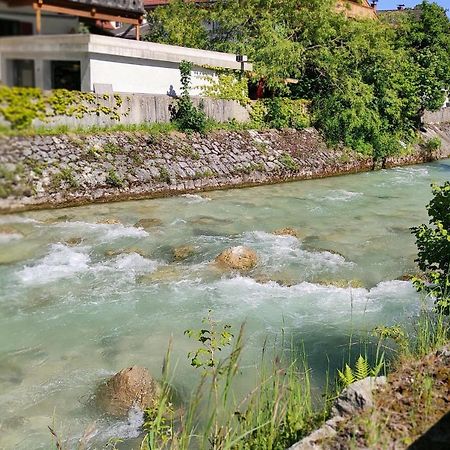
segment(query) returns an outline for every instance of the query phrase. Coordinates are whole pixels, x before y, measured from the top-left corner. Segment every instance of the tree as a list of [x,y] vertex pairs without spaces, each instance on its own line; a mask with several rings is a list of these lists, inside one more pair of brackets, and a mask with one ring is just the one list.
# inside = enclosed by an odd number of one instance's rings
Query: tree
[[414,279],[414,284],[419,291],[423,291],[430,294],[436,298],[436,305],[438,310],[448,315],[450,311],[450,182],[445,182],[443,186],[433,185],[433,198],[427,207],[430,219],[428,225],[423,224],[417,227],[411,229],[416,238],[416,244],[418,248],[418,257],[416,261],[421,269],[425,274],[428,280]]
[[446,14],[446,10],[435,3],[423,1],[416,9],[404,15],[402,20],[396,25],[396,46],[407,50],[418,71],[417,84],[420,101],[420,112],[427,110],[436,110],[442,107],[445,97],[444,91],[450,87],[450,22]]

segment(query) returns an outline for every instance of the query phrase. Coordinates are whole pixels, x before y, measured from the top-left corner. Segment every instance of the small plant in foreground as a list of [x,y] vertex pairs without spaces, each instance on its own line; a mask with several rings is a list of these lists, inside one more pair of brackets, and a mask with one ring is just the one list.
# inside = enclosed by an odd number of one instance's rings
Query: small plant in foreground
[[416,260],[420,268],[425,274],[426,280],[414,278],[413,282],[417,290],[425,292],[435,298],[436,302],[436,306],[439,310],[448,315],[450,312],[450,182],[446,181],[442,186],[432,185],[433,198],[427,206],[428,214],[430,218],[429,225],[422,224],[421,226],[411,228],[412,232],[416,238],[416,243],[418,250],[418,257]]
[[192,63],[187,61],[181,61],[179,68],[181,76],[181,95],[177,100],[177,102],[173,117],[175,123],[180,130],[186,132],[197,132],[204,133],[206,130],[208,121],[201,104],[199,108],[194,105],[190,96],[191,77]]
[[369,377],[377,377],[380,373],[385,363],[384,358],[384,354],[382,354],[379,359],[375,365],[371,367],[369,363],[368,358],[361,355],[360,354],[353,369],[347,364],[345,364],[345,367],[342,371],[338,370],[338,375],[340,381],[345,387],[355,382],[363,379]]

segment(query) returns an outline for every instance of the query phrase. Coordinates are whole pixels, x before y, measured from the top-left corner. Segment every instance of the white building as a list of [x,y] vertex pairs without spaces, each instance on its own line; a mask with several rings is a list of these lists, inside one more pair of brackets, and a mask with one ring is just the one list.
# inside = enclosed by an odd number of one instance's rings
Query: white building
[[[78,34],[74,35],[49,35],[4,37],[0,38],[0,78],[3,83],[10,86],[34,86],[45,90],[60,88],[87,91],[105,90],[117,92],[178,95],[180,90],[180,79],[179,64],[183,59],[192,62],[194,66],[192,74],[192,95],[199,95],[198,87],[207,82],[204,75],[214,75],[212,68],[219,68],[241,70],[241,63],[236,62],[236,55],[218,52],[208,51],[90,34]],[[250,70],[252,65],[246,64],[246,70]]]

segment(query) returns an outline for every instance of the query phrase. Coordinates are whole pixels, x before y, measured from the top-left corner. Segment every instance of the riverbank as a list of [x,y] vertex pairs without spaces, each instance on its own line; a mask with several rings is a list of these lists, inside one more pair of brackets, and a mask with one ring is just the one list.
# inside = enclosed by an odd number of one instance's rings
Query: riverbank
[[55,136],[0,136],[0,213],[37,209],[54,208],[133,199],[152,198],[227,188],[252,186],[340,175],[368,171],[378,168],[421,163],[450,156],[450,125],[431,125],[423,135],[425,143],[437,136],[443,144],[439,149],[429,148],[425,145],[419,146],[405,154],[376,162],[371,158],[344,148],[329,148],[316,130],[311,128],[303,130],[219,131],[205,135],[180,133],[108,132],[93,134],[67,134]]

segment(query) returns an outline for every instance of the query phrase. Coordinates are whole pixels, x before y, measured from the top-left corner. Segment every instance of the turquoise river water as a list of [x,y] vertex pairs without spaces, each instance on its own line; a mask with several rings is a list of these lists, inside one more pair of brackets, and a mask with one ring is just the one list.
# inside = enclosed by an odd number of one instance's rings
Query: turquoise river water
[[[420,299],[409,282],[396,280],[404,274],[414,272],[415,245],[408,227],[427,221],[425,206],[431,197],[430,184],[450,179],[450,159],[430,164],[333,178],[162,199],[109,204],[0,216],[0,227],[13,227],[17,234],[0,234],[0,449],[50,449],[52,440],[47,426],[52,424],[70,445],[90,426],[92,433],[91,447],[98,447],[112,437],[137,438],[141,418],[139,414],[123,420],[112,420],[94,409],[90,400],[99,381],[132,364],[145,366],[158,377],[169,338],[173,336],[173,359],[177,364],[174,383],[180,392],[190,392],[197,377],[189,365],[186,355],[192,345],[182,333],[186,328],[198,328],[210,308],[215,318],[237,327],[246,320],[246,344],[241,381],[244,389],[266,338],[275,339],[283,330],[305,345],[316,386],[322,383],[326,366],[332,370],[340,365],[350,333],[363,334],[378,324],[407,323],[420,309]],[[219,271],[211,262],[225,248],[236,245],[249,245],[261,256],[257,268],[246,276]],[[184,262],[173,262],[172,248],[183,245],[191,245],[196,253]],[[345,288],[323,285],[331,280],[357,280],[365,287]],[[300,239],[271,234],[274,228],[293,227],[299,230]],[[142,218],[158,218],[162,223],[146,230],[132,226]],[[101,224],[106,218],[117,218],[122,224]],[[67,240],[81,238],[77,246]]]

